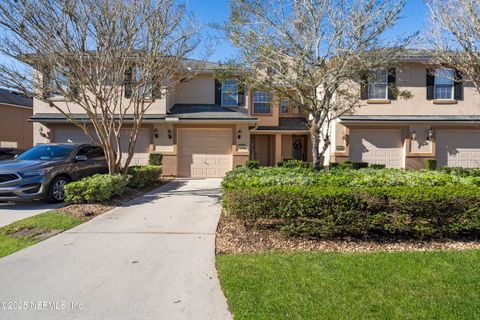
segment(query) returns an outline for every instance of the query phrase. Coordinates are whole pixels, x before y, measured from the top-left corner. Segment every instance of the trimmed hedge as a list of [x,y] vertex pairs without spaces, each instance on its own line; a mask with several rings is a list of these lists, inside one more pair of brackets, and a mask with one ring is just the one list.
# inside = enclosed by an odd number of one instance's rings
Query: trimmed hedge
[[66,201],[73,203],[86,203],[101,202],[109,199],[114,196],[123,194],[128,183],[128,177],[119,174],[115,175],[105,174],[97,174],[82,179],[82,180],[72,182],[66,185],[65,188]]
[[433,159],[429,159],[425,160],[425,169],[430,170],[436,170],[437,168],[437,161]]
[[162,167],[158,166],[146,165],[148,166],[132,166],[128,168],[129,179],[128,186],[135,188],[142,188],[155,183],[158,182],[160,177],[162,173]]
[[232,189],[224,192],[223,204],[227,213],[250,223],[256,223],[264,219],[276,219],[278,228],[290,235],[302,235],[318,237],[382,235],[406,235],[416,237],[438,237],[464,235],[480,235],[480,188],[472,186],[452,185],[435,187],[388,187],[358,188],[333,187],[275,186],[255,188],[244,188]]
[[245,167],[249,169],[256,169],[260,168],[260,162],[255,160],[247,160],[245,164]]
[[162,164],[163,154],[159,153],[150,153],[149,156],[148,164],[154,166],[159,166]]
[[312,169],[312,163],[299,160],[285,160],[283,161],[278,163],[277,165],[278,167],[293,168],[299,168]]

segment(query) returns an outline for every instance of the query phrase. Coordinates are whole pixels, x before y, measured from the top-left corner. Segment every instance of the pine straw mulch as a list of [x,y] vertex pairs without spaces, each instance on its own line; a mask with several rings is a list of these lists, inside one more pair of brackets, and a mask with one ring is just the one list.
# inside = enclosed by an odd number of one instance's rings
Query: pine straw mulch
[[123,195],[115,197],[109,200],[102,203],[70,204],[64,207],[55,210],[72,215],[76,217],[83,218],[88,220],[94,217],[102,214],[124,204],[133,199],[141,196],[173,180],[173,178],[166,177],[163,178],[157,183],[141,189],[136,189],[128,188]]
[[278,231],[271,228],[262,228],[248,227],[240,220],[222,213],[220,219],[217,229],[216,236],[216,253],[221,254],[254,253],[274,251],[306,251],[310,252],[314,251],[333,252],[368,252],[381,251],[385,252],[400,251],[456,250],[476,249],[480,249],[480,240],[472,239],[421,240],[403,239],[383,239],[369,240],[349,238],[329,239],[316,239],[296,237],[287,237]]

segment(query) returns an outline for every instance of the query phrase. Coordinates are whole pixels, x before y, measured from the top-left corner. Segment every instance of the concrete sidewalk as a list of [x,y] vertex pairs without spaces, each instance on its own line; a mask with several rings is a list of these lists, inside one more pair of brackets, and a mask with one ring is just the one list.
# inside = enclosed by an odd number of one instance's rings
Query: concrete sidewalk
[[[215,267],[214,241],[216,227],[220,212],[220,179],[202,180],[175,180],[128,206],[122,207],[36,245],[0,259],[0,319],[227,319],[231,319],[226,302],[220,287]],[[24,310],[8,310],[8,308],[19,309],[18,302],[25,302]]]

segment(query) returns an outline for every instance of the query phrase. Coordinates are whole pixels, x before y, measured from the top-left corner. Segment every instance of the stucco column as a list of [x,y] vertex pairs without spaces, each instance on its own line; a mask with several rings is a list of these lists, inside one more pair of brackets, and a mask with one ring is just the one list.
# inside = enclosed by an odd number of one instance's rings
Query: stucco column
[[278,133],[276,134],[275,135],[275,165],[282,161],[282,135]]

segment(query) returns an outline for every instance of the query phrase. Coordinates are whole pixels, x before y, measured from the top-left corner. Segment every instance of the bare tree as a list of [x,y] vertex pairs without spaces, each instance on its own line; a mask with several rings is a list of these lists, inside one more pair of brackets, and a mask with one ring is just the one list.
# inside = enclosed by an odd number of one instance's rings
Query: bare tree
[[241,61],[255,70],[247,80],[254,88],[261,88],[288,98],[308,115],[313,147],[313,162],[315,170],[320,167],[322,157],[330,145],[330,127],[334,119],[358,107],[360,95],[358,90],[351,90],[352,83],[358,83],[369,70],[389,66],[401,52],[399,46],[396,50],[386,49],[386,42],[382,40],[382,34],[396,23],[405,4],[405,0],[244,0],[231,2],[231,17],[222,27],[235,47],[239,48]]
[[434,65],[441,66],[445,66],[456,69],[462,74],[467,75],[469,79],[473,84],[479,93],[480,91],[480,0],[456,0],[454,6],[451,1],[441,0],[426,0],[430,15],[430,20],[428,33],[426,36],[426,43],[433,54],[433,58],[430,62]]
[[[173,0],[5,0],[0,3],[0,53],[11,59],[0,63],[0,85],[20,91],[44,102],[64,115],[69,121],[83,130],[86,135],[104,148],[110,173],[120,172],[122,167],[125,174],[133,156],[137,137],[144,120],[144,116],[156,99],[163,97],[179,82],[193,76],[195,67],[185,65],[185,58],[199,45],[199,29],[184,7]],[[122,150],[121,136],[128,131],[129,138],[128,150]],[[76,113],[86,114],[86,120],[77,119]],[[122,152],[126,152],[128,156],[122,160]]]

